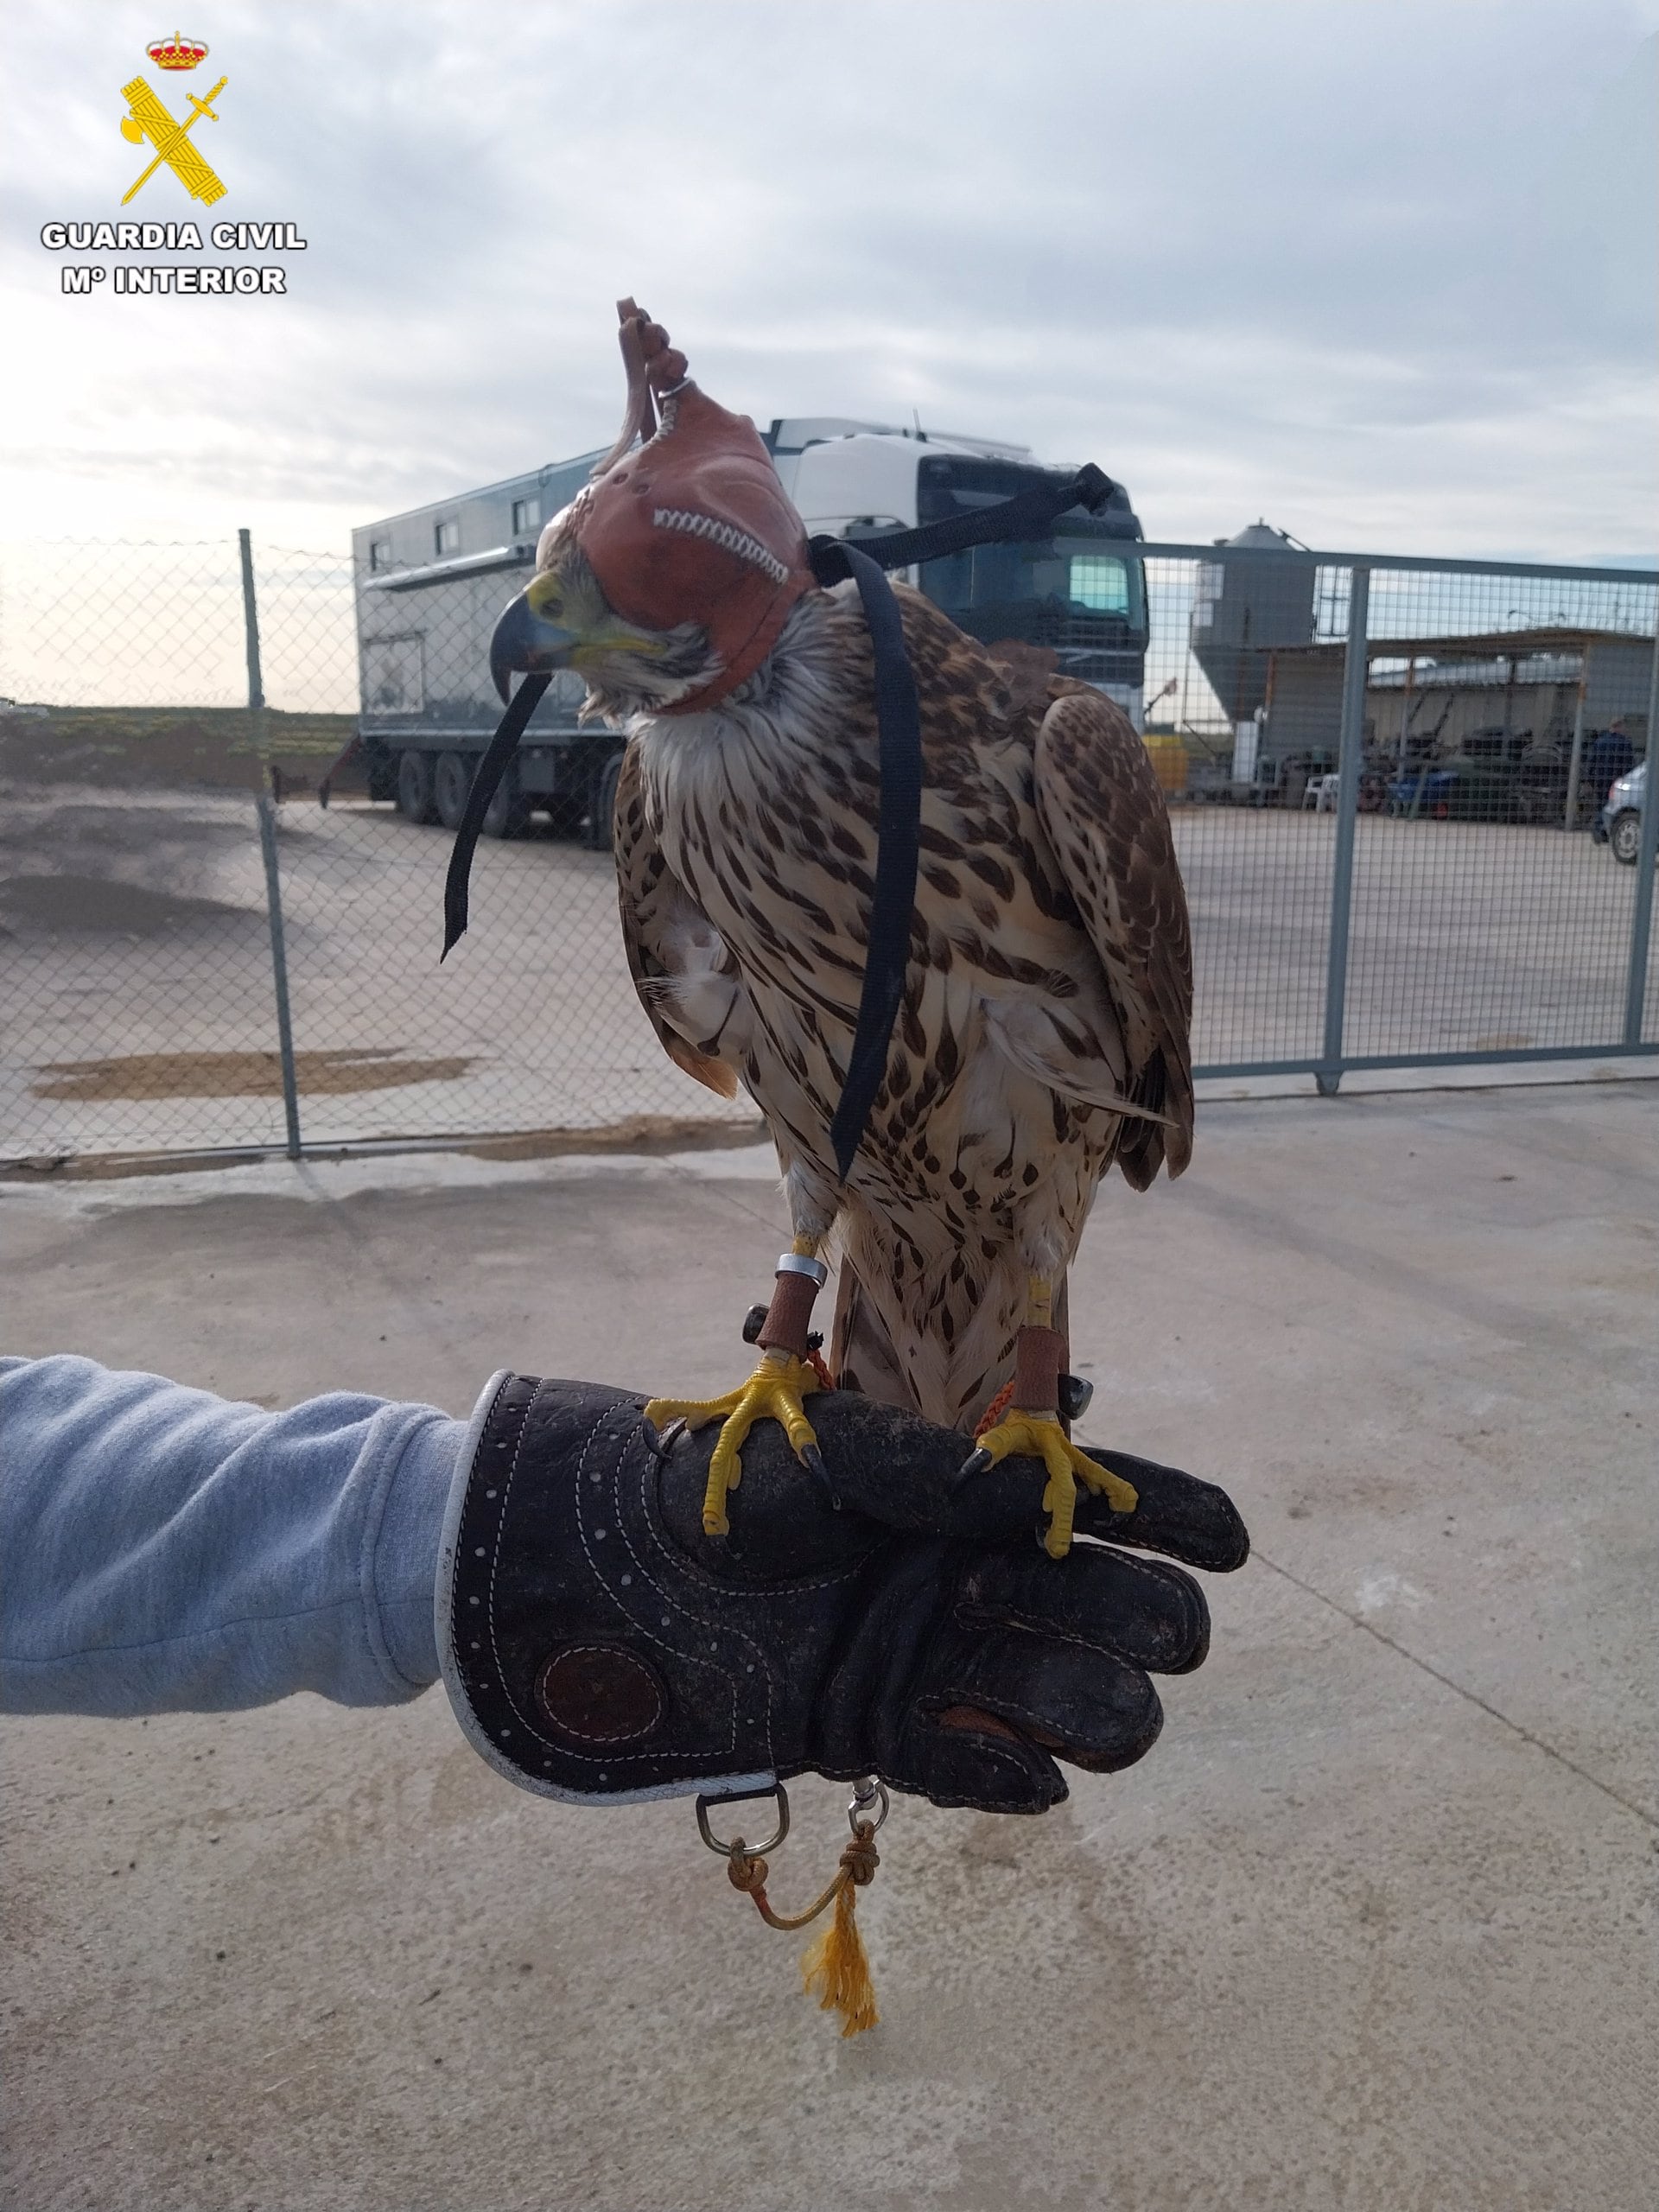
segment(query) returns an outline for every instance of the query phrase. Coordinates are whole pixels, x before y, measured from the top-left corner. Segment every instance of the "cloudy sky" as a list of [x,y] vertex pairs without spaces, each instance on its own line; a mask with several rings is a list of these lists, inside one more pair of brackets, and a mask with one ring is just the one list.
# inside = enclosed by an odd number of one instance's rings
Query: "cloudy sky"
[[[749,412],[887,415],[1028,442],[1044,459],[1094,459],[1129,485],[1150,536],[1210,538],[1262,514],[1313,544],[1555,559],[1647,556],[1655,547],[1656,0],[518,0],[516,5],[210,0],[180,21],[213,49],[195,76],[162,76],[143,48],[174,24],[152,5],[53,3],[9,10],[3,188],[4,478],[0,536],[212,537],[248,522],[269,542],[332,550],[355,524],[609,441],[620,409],[613,301],[631,291],[668,326],[712,394]],[[283,298],[66,298],[41,224],[128,216],[296,221],[306,239]],[[164,173],[118,208],[143,159],[119,136],[120,86],[143,70],[172,103],[226,75],[219,120],[196,131],[229,189],[206,216]]]

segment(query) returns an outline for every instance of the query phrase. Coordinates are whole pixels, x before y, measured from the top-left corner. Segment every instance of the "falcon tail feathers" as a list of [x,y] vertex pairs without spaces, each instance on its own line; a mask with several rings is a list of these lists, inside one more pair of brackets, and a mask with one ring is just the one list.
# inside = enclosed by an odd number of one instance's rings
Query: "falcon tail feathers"
[[708,1056],[665,1028],[658,1032],[664,1049],[670,1058],[687,1074],[726,1100],[735,1100],[740,1086],[735,1071],[726,1061]]

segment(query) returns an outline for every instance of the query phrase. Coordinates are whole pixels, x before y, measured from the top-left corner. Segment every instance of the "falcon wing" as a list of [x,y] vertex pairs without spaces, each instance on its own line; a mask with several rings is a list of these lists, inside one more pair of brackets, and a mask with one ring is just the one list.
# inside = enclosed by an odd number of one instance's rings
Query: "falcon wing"
[[1128,1056],[1127,1094],[1164,1120],[1125,1120],[1116,1154],[1117,1164],[1134,1188],[1146,1189],[1165,1161],[1173,1177],[1190,1160],[1194,1110],[1191,1066],[1192,961],[1188,913],[1166,804],[1144,746],[1122,711],[1096,690],[1079,687],[1055,697],[1043,717],[1033,749],[1037,812],[1105,976],[1109,995],[1122,1026]]
[[684,1071],[727,1099],[737,1096],[736,1070],[720,1051],[742,995],[734,962],[720,935],[668,868],[659,843],[647,823],[637,747],[631,744],[625,753],[617,789],[613,834],[622,936],[636,992],[666,1054]]

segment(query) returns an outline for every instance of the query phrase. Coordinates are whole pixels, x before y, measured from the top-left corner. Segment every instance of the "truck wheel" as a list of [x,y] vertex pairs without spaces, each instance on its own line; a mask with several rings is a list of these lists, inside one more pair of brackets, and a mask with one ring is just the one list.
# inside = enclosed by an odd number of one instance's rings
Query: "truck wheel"
[[505,839],[520,836],[527,825],[531,809],[518,790],[517,768],[510,762],[491,799],[481,822],[482,834],[492,838]]
[[1637,809],[1627,809],[1617,814],[1610,825],[1608,841],[1615,859],[1622,864],[1634,867],[1639,857],[1641,837],[1641,815]]
[[434,820],[433,776],[430,757],[412,750],[404,750],[399,760],[397,775],[397,806],[410,821],[423,824]]
[[435,800],[438,818],[445,829],[454,832],[460,825],[477,765],[475,758],[448,752],[438,758],[435,773]]
[[617,792],[624,753],[620,748],[603,760],[594,772],[592,787],[592,797],[583,842],[588,850],[610,851],[613,846],[613,821]]

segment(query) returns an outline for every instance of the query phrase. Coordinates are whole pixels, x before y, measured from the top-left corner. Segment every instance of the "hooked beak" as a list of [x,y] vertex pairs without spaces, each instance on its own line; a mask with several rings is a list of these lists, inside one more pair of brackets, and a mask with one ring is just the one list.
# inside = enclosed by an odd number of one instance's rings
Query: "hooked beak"
[[512,673],[543,671],[567,664],[579,641],[575,634],[548,620],[535,612],[526,590],[512,601],[502,613],[491,639],[490,671],[499,695],[505,704],[509,700]]

